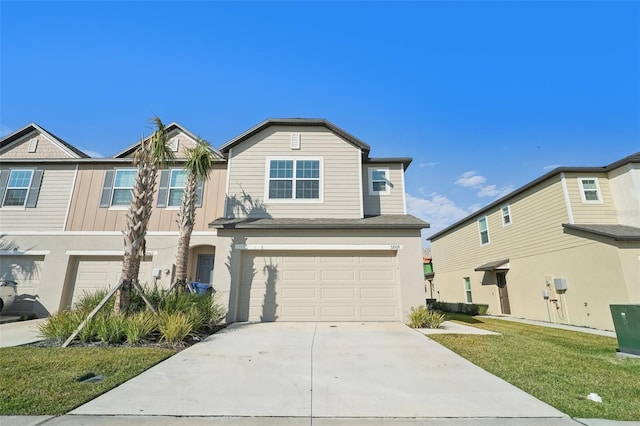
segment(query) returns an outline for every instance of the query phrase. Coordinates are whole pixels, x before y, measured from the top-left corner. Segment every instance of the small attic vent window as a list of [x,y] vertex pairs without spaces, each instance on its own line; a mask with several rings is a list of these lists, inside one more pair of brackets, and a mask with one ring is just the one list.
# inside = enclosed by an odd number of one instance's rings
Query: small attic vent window
[[294,150],[299,150],[300,148],[300,133],[292,133],[291,136],[291,149]]
[[169,144],[169,147],[172,152],[176,152],[178,151],[179,143],[179,138],[175,138],[171,140]]
[[36,138],[29,140],[28,151],[30,153],[35,153],[37,149],[38,139]]

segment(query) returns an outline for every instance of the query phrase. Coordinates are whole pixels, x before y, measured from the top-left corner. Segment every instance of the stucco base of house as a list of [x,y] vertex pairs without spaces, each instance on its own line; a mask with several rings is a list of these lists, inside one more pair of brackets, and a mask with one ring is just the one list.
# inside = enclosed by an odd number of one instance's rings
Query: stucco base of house
[[[589,244],[584,244],[571,248],[519,258],[510,258],[506,269],[497,269],[493,271],[474,271],[479,265],[471,265],[462,269],[444,272],[436,271],[434,285],[439,301],[452,302],[466,302],[464,277],[469,277],[471,284],[471,294],[473,303],[488,304],[490,314],[507,314],[515,317],[608,330],[614,330],[609,304],[640,304],[640,245],[636,242],[606,242],[596,239]],[[501,304],[497,273],[505,273],[510,313],[504,312],[505,303]],[[566,290],[556,290],[556,281],[559,286],[566,282]]]

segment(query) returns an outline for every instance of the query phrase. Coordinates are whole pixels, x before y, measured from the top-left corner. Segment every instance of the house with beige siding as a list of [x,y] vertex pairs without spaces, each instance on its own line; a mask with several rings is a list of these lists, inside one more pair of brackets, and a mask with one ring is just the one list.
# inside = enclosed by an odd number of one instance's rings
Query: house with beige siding
[[[198,190],[198,204],[189,260],[189,280],[213,284],[218,300],[228,307],[227,321],[403,321],[411,306],[424,304],[420,231],[429,224],[405,213],[404,172],[411,162],[410,158],[370,158],[370,146],[324,119],[281,119],[262,122],[222,146],[209,179]],[[11,184],[1,191],[16,195],[25,178],[19,179],[19,170],[31,168],[35,177],[43,170],[39,194],[28,189],[22,206],[0,206],[0,235],[5,243],[0,278],[15,279],[37,302],[39,316],[70,307],[82,292],[111,286],[119,280],[123,251],[122,235],[135,171],[131,159],[137,143],[108,158],[90,158],[39,127],[33,124],[0,140],[0,184],[5,175]],[[184,172],[181,166],[185,149],[194,145],[196,137],[175,122],[166,127],[178,161],[159,174],[140,281],[168,288],[174,279],[177,236],[176,218],[182,193]],[[36,162],[26,155],[24,144],[35,138],[46,139],[70,155],[60,158],[43,151]],[[26,207],[33,198],[37,199],[36,207]]]
[[433,283],[440,301],[487,304],[492,314],[612,330],[613,324],[609,304],[640,304],[640,152],[603,167],[559,167],[430,237],[434,268]]

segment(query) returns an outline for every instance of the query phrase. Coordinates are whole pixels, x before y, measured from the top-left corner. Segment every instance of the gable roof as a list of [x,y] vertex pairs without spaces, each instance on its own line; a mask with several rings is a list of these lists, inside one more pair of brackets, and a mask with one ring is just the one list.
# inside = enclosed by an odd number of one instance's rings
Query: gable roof
[[64,151],[68,153],[71,158],[89,158],[89,156],[69,143],[58,137],[37,124],[32,122],[26,126],[0,139],[0,151],[14,142],[34,131],[37,131],[47,137],[53,143],[57,145]]
[[575,173],[607,173],[627,164],[634,163],[640,163],[640,151],[605,166],[599,167],[559,167],[530,182],[493,202],[488,205],[458,221],[446,228],[426,238],[431,241],[441,237],[463,224],[481,216],[499,205],[505,203],[510,199],[543,182],[557,175],[570,172]]
[[246,140],[254,135],[271,126],[321,126],[328,129],[356,147],[361,149],[365,152],[367,156],[370,151],[370,146],[354,136],[325,119],[317,118],[272,118],[264,121],[253,127],[241,134],[230,140],[221,146],[220,150],[226,157],[230,149]]
[[[165,126],[166,133],[168,133],[174,130],[179,130],[181,131],[194,140],[200,139],[194,134],[181,125],[175,122],[173,122]],[[140,142],[138,141],[128,147],[122,151],[114,155],[112,158],[124,158],[132,155],[139,146]],[[215,155],[222,157],[221,153],[210,145],[210,148]],[[144,138],[146,140],[151,136]]]

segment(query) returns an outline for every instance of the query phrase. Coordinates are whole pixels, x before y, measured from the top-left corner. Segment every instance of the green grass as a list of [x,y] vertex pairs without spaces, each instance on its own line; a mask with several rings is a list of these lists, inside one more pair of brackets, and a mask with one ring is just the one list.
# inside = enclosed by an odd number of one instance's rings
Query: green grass
[[[128,380],[161,361],[173,355],[175,351],[162,348],[128,348],[124,347],[108,348],[75,347],[63,348],[16,347],[0,349],[0,415],[58,415],[66,413],[73,409]],[[105,377],[101,383],[82,383],[75,380],[88,373],[94,373]]]
[[[620,358],[616,357],[617,340],[613,338],[487,318],[477,318],[456,314],[448,314],[448,318],[472,326],[501,333],[500,336],[460,335],[434,335],[428,336],[486,370],[516,386],[574,418],[596,418],[616,420],[640,420],[640,359]],[[601,395],[604,403],[596,403],[585,398],[591,392]]]

